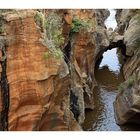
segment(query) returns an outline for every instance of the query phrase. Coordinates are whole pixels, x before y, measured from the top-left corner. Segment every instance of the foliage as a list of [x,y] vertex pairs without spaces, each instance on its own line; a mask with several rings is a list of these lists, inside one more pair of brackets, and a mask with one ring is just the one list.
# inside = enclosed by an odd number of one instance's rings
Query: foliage
[[132,87],[134,83],[135,80],[135,76],[130,76],[126,81],[118,86],[118,88],[119,92],[123,92],[124,91],[126,87]]
[[64,42],[64,37],[62,35],[62,30],[57,30],[54,32],[52,32],[52,35],[55,46],[61,46]]
[[127,85],[129,86],[133,86],[134,82],[134,80],[135,80],[133,76],[131,76],[131,78],[130,76],[126,82]]
[[37,10],[37,12],[34,18],[35,18],[35,21],[39,27],[43,28],[44,26],[44,14],[43,16],[42,12],[38,12]]
[[45,52],[44,57],[46,59],[47,59],[51,56],[56,57],[54,58],[59,59],[63,57],[63,52],[58,48],[64,44],[64,38],[62,32],[62,19],[56,12],[55,14],[55,10],[50,10],[52,11],[48,12],[47,16],[44,15],[42,10],[38,10],[36,16],[35,14],[35,19],[36,23],[44,30],[42,30],[44,34],[44,41],[46,42],[44,42],[47,46],[49,48],[49,52]]
[[118,86],[118,90],[121,94],[124,90],[124,85],[122,84],[121,84]]
[[57,14],[53,11],[49,13],[45,21],[45,24],[44,24],[46,31],[47,37],[49,41],[48,42],[52,41],[52,45],[48,47],[60,47],[64,42],[64,38],[62,32],[62,23],[63,25],[62,21],[62,18]]
[[44,55],[45,59],[46,59],[50,58],[52,56],[57,59],[62,59],[63,57],[63,53],[60,48],[58,48],[53,51],[44,52],[46,53]]
[[73,18],[72,24],[72,28],[71,32],[74,33],[75,33],[79,32],[80,28],[84,28],[88,30],[89,31],[94,27],[95,23],[92,21],[84,20],[86,21],[79,19],[75,18],[74,20]]
[[64,38],[62,32],[62,18],[53,11],[51,11],[47,16],[47,17],[44,22],[44,28],[46,29],[46,33],[45,42],[49,48],[50,51],[45,53],[45,58],[50,58],[48,57],[53,56],[57,59],[61,59],[63,57],[63,53],[60,49],[59,47],[63,45],[64,43]]
[[45,52],[44,55],[45,60],[46,59],[50,58],[51,55],[50,50],[49,52]]
[[79,32],[80,28],[83,27],[84,27],[82,21],[79,19],[73,19],[72,24],[72,28],[71,32],[74,33]]

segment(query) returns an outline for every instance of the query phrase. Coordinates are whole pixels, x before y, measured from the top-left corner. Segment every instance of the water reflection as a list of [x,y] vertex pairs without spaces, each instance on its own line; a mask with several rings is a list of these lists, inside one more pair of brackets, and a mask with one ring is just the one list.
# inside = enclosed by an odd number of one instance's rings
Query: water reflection
[[[116,98],[117,93],[118,95],[117,87],[124,81],[121,69],[121,64],[118,62],[122,62],[118,60],[118,55],[115,50],[114,52],[110,50],[106,52],[106,55],[103,55],[103,58],[101,64],[98,64],[95,69],[95,77],[97,81],[99,86],[95,88],[93,94],[94,94],[94,98],[95,108],[93,111],[86,111],[86,117],[85,121],[83,125],[83,129],[85,130],[94,131],[109,131],[134,130],[140,130],[140,127],[135,125],[128,124],[120,127],[120,126],[116,124],[115,118],[114,115],[114,111],[113,104]],[[112,61],[109,61],[107,57],[113,55],[116,60]],[[112,64],[112,63],[116,62],[116,65]],[[115,56],[116,54],[116,58]]]
[[94,92],[94,101],[96,106],[94,111],[87,111],[86,114],[86,119],[84,125],[84,130],[93,131],[120,131],[120,127],[116,124],[114,117],[114,114],[113,103],[115,99],[116,95],[116,93],[110,91],[110,92],[106,90],[103,88],[96,88]]
[[[83,129],[85,130],[94,131],[118,131],[125,130],[129,131],[134,130],[140,130],[140,126],[129,124],[122,126],[117,125],[115,121],[114,112],[113,103],[115,100],[118,93],[117,89],[118,85],[119,85],[124,81],[121,69],[121,66],[123,62],[121,55],[119,53],[116,48],[115,49],[109,50],[103,54],[103,58],[101,63],[96,65],[95,72],[95,77],[97,81],[99,86],[95,88],[93,92],[94,96],[93,102],[95,103],[95,109],[92,111],[86,110],[86,114],[85,121],[83,125]],[[114,30],[117,24],[115,19],[115,15],[116,11],[114,10],[108,10],[110,11],[110,15],[106,21],[105,22],[105,23],[107,27],[108,28],[112,27]]]
[[119,84],[123,82],[123,80],[124,80],[121,72],[116,74],[117,73],[109,69],[110,68],[106,65],[101,67],[99,68],[101,69],[96,69],[95,71],[95,75],[98,82],[100,86],[101,86],[105,89],[109,91],[116,90]]

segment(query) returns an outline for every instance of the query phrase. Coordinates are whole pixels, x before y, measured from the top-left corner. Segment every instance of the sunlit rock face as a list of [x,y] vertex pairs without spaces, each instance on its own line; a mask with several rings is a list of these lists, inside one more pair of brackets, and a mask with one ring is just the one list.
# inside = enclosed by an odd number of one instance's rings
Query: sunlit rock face
[[[39,40],[41,37],[41,33],[34,20],[35,11],[29,10],[25,10],[18,13],[13,14],[13,13],[5,15],[5,20],[7,21],[6,26],[6,35],[8,43],[7,50],[7,77],[9,85],[9,91],[10,99],[8,119],[8,130],[32,130],[37,127],[39,119],[40,121],[43,115],[47,110],[52,113],[49,114],[57,114],[49,119],[49,123],[46,130],[68,130],[68,126],[65,122],[68,120],[64,120],[65,113],[67,105],[65,105],[68,99],[68,96],[64,96],[65,94],[67,95],[69,84],[68,76],[69,72],[64,60],[59,60],[52,58],[45,60],[44,57],[44,52],[47,52],[48,50],[47,46],[44,46]],[[55,126],[49,127],[54,120],[60,120]],[[58,76],[63,70],[63,76]],[[62,97],[66,98],[63,103]],[[57,102],[53,101],[57,99]]]
[[[14,10],[9,12],[5,12],[2,16],[4,21],[5,30],[3,35],[6,40],[5,44],[6,48],[6,67],[7,85],[9,89],[9,106],[7,115],[8,119],[8,130],[14,131],[19,130],[38,130],[42,131],[49,130],[82,130],[79,124],[82,124],[85,118],[85,108],[94,109],[94,105],[92,97],[94,87],[96,86],[94,71],[95,63],[99,53],[109,45],[109,41],[104,24],[104,22],[108,15],[108,11],[104,10],[54,10],[63,20],[62,29],[64,40],[64,44],[60,47],[64,54],[69,56],[69,60],[61,59],[57,59],[54,57],[44,58],[44,53],[49,51],[49,46],[43,43],[44,35],[43,29],[36,24],[35,20],[36,10]],[[74,18],[83,20],[87,20],[92,23],[90,30],[81,28],[77,33],[71,33]],[[43,12],[45,19],[49,15],[51,10],[44,10]],[[0,110],[2,115],[2,110],[4,102],[0,95]],[[0,77],[3,71],[2,65],[0,65]],[[2,51],[0,51],[0,58],[3,56]]]
[[[123,71],[126,81],[122,86],[120,93],[117,98],[115,103],[116,119],[119,124],[123,124],[125,123],[132,122],[139,123],[140,109],[139,105],[140,99],[139,100],[140,94],[139,90],[140,84],[139,80],[140,74],[139,76],[140,66],[140,55],[139,38],[140,34],[139,21],[139,10],[123,10],[118,12],[119,14],[120,15],[116,16],[118,21],[118,31],[123,31],[120,33],[123,33],[124,37],[124,43],[126,46],[126,54],[127,56],[126,61],[123,67]],[[122,26],[124,26],[124,30],[122,30]]]

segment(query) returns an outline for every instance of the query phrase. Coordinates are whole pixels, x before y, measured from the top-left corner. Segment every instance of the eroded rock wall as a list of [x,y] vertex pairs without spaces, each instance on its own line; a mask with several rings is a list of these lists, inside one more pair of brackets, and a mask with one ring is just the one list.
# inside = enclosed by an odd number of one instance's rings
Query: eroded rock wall
[[[107,16],[106,16],[102,14],[103,12],[102,10],[72,10],[73,19],[75,19],[84,20],[84,21],[88,20],[88,23],[91,23],[90,28],[88,29],[83,28],[78,31],[80,32],[72,33],[70,35],[70,43],[65,47],[70,47],[71,49],[70,57],[69,61],[70,61],[69,65],[71,76],[71,96],[75,97],[75,99],[71,98],[72,110],[73,113],[75,114],[76,118],[80,124],[83,123],[85,116],[85,108],[90,109],[94,109],[93,94],[93,90],[96,85],[97,85],[96,82],[94,73],[95,63],[99,53],[101,51],[106,47],[108,46],[109,42],[108,38],[107,37],[106,31],[103,25],[104,21]],[[104,20],[98,22],[99,18]],[[73,102],[76,100],[77,98],[77,102]],[[104,12],[108,12],[108,11],[103,10],[105,11]]]
[[[7,76],[9,87],[9,91],[10,99],[9,103],[8,122],[8,130],[32,130],[37,127],[38,122],[42,117],[42,116],[47,110],[50,111],[50,116],[54,114],[54,116],[50,117],[46,130],[68,130],[68,126],[65,122],[64,117],[65,111],[67,110],[67,106],[65,106],[65,103],[68,102],[68,96],[64,96],[64,94],[67,94],[69,85],[69,77],[68,79],[69,72],[67,66],[63,60],[54,59],[53,57],[46,60],[44,58],[44,52],[47,52],[48,50],[47,46],[45,46],[39,41],[41,37],[42,38],[40,29],[37,26],[34,19],[35,11],[30,10],[20,11],[13,13],[7,13],[3,15],[6,22],[5,26],[6,26],[5,30],[7,41],[7,49],[6,53],[7,57]],[[67,98],[65,99],[63,104],[63,100],[59,101],[59,100],[53,102],[54,98],[59,96]],[[59,120],[57,124],[53,125],[51,124],[57,121]],[[51,111],[51,106],[53,106],[53,110]],[[63,75],[60,75],[62,72],[63,71]],[[62,80],[64,82],[59,82]]]
[[118,32],[123,35],[124,35],[124,41],[123,41],[126,47],[125,49],[127,57],[123,67],[123,71],[124,75],[126,81],[121,85],[120,86],[120,93],[117,98],[115,102],[116,119],[119,124],[123,124],[125,123],[132,122],[139,123],[140,115],[140,88],[140,74],[139,76],[140,68],[140,29],[139,25],[140,21],[140,15],[139,10],[132,10],[134,9],[129,10],[125,9],[127,10],[118,10],[116,17],[117,17],[118,25]]
[[[80,126],[83,122],[85,117],[85,108],[93,109],[94,105],[92,97],[94,88],[96,84],[94,73],[95,62],[98,57],[98,53],[108,46],[109,42],[104,25],[104,21],[108,15],[108,11],[104,10],[53,10],[62,20],[62,30],[64,39],[64,43],[60,47],[64,54],[64,58],[58,59],[52,56],[45,59],[44,57],[44,53],[49,52],[50,46],[44,42],[47,37],[44,26],[36,23],[35,16],[38,10],[14,10],[12,11],[2,13],[2,17],[4,22],[4,33],[0,37],[0,58],[2,59],[4,54],[2,50],[4,44],[6,55],[6,69],[4,69],[1,62],[0,68],[1,80],[4,71],[6,72],[8,95],[9,95],[7,113],[6,117],[8,118],[6,125],[4,120],[1,118],[1,128],[6,130],[2,127],[6,126],[8,130],[38,130],[42,131],[49,130],[82,130]],[[74,33],[71,32],[73,27],[73,19],[87,20],[90,24],[90,28],[80,28],[78,32]],[[6,102],[3,98],[2,94],[4,93],[1,88],[0,106],[1,116],[4,115],[2,110]],[[46,20],[52,10],[44,10],[40,10]],[[4,37],[5,42],[2,45],[2,38]]]

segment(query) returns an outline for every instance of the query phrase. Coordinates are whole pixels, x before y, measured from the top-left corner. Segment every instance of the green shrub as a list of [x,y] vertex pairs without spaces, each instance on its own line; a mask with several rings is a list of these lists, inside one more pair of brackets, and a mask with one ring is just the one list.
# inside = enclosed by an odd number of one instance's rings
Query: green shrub
[[118,90],[120,93],[124,91],[124,86],[125,85],[121,84],[118,86]]
[[126,89],[124,88],[132,87],[135,81],[135,76],[130,76],[126,81],[118,86],[119,93],[120,92],[122,92]]
[[63,57],[63,53],[60,48],[58,48],[52,51],[46,52],[45,52],[44,56],[46,60],[47,59],[51,57],[51,56],[57,59],[62,59]]
[[79,32],[80,28],[84,28],[88,30],[89,31],[95,26],[95,22],[93,21],[84,20],[78,19],[74,18],[76,19],[73,19],[72,23],[72,27],[71,31],[72,33],[76,33]]
[[44,55],[45,60],[46,59],[50,58],[51,55],[50,50],[49,52],[45,52]]
[[61,30],[57,30],[54,32],[52,32],[52,36],[54,43],[56,47],[59,46],[61,46],[64,42],[64,37],[62,35],[62,31]]
[[43,13],[43,11],[38,11],[36,15],[35,16],[35,20],[38,25],[42,28],[43,28],[44,35],[44,39],[43,39],[45,44],[46,44],[49,49],[49,52],[45,52],[44,57],[46,59],[47,59],[51,56],[56,57],[54,58],[59,59],[63,57],[63,52],[58,48],[64,44],[64,38],[62,32],[63,23],[62,21],[62,17],[60,16],[56,13],[55,14],[55,10],[51,10],[47,15],[46,17]]
[[63,53],[59,47],[63,45],[64,43],[64,39],[62,31],[63,24],[62,19],[53,9],[47,16],[45,20],[44,21],[44,27],[46,31],[46,34],[45,41],[50,51],[45,53],[45,57],[46,59],[50,57],[51,56],[57,58],[55,59],[59,59],[63,58]]
[[58,14],[53,11],[48,14],[46,20],[45,18],[44,28],[46,29],[47,39],[48,39],[47,43],[50,42],[48,43],[52,42],[50,45],[49,43],[49,47],[52,48],[56,47],[56,48],[61,46],[61,44],[62,46],[64,42],[64,38],[62,32],[62,28],[63,22],[62,24],[62,19]]
[[135,80],[133,76],[129,77],[127,81],[126,80],[126,84],[130,87],[131,85],[132,87],[134,83],[134,79]]
[[35,20],[35,21],[39,27],[44,28],[44,16],[42,12],[38,12],[38,10],[34,18]]
[[58,48],[55,50],[55,54],[54,55],[56,59],[62,59],[63,57],[63,53],[60,48]]
[[84,27],[82,20],[78,19],[73,19],[72,23],[72,27],[71,32],[74,33],[79,32],[79,31],[81,27]]

